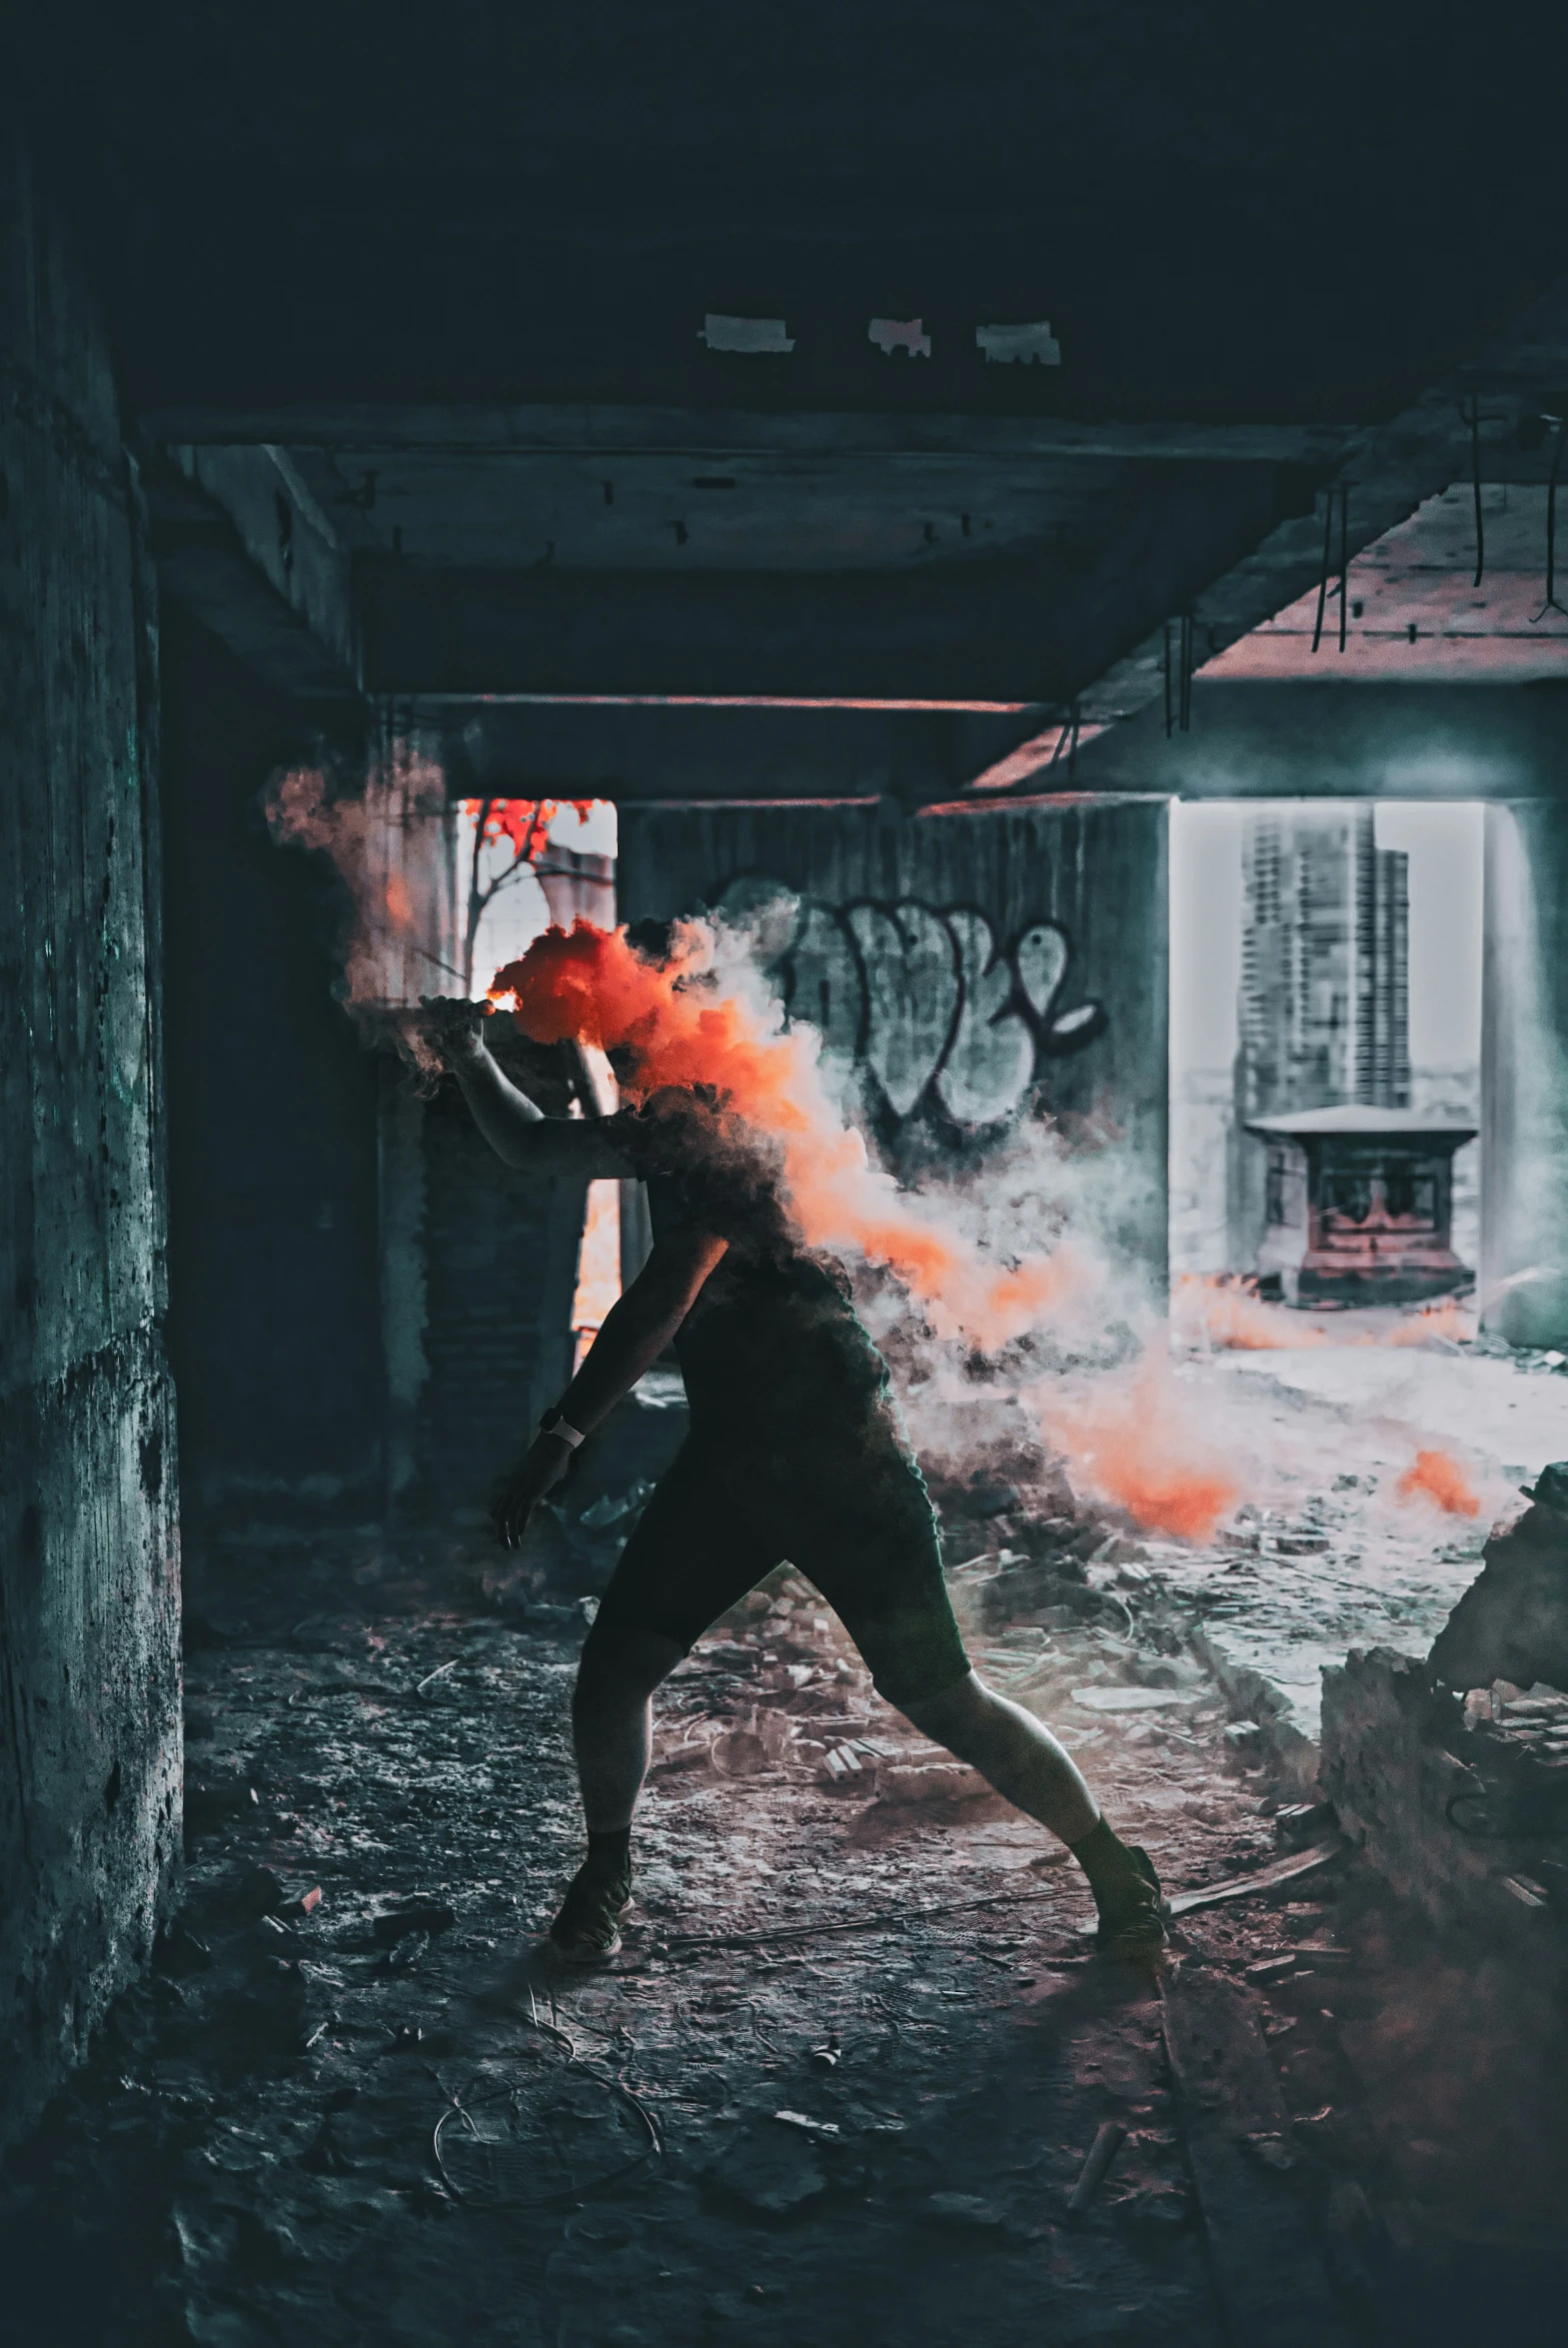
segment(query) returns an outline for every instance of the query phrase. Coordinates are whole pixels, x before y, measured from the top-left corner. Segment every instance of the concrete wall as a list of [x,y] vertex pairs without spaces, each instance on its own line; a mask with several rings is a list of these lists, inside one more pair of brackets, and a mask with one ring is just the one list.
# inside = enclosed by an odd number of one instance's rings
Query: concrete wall
[[1100,1192],[1111,1237],[1145,1266],[1151,1286],[1163,1291],[1166,1245],[1166,1133],[1167,905],[1165,805],[1129,799],[906,818],[884,807],[622,811],[618,884],[623,919],[662,918],[706,906],[741,911],[780,886],[799,898],[799,913],[770,941],[775,977],[790,1011],[822,1029],[829,1052],[853,1068],[865,1115],[890,1164],[940,1174],[976,1161],[1032,1112],[1048,1113],[1071,1139],[1106,1154]]
[[300,1519],[335,1510],[371,1517],[381,1510],[384,1395],[378,1259],[378,1090],[376,1061],[339,1003],[349,902],[326,859],[275,845],[262,814],[262,792],[274,767],[312,751],[299,710],[268,690],[228,650],[170,607],[164,627],[164,771],[171,1227],[170,1349],[179,1391],[187,1544],[193,1571],[205,1570],[204,1528],[257,1516]]
[[1323,682],[1194,680],[1190,731],[1166,737],[1158,705],[1082,746],[1076,780],[1084,789],[1157,791],[1185,799],[1385,798],[1472,801],[1568,796],[1568,685],[1395,684],[1335,682],[1328,673]]
[[160,1330],[164,1293],[156,777],[156,625],[133,472],[123,451],[111,370],[68,254],[26,166],[0,131],[0,847],[8,903],[0,949],[0,2141],[21,2131],[76,2058],[112,1994],[147,1956],[174,1884],[180,1833],[179,1599],[173,1410]]
[[1487,808],[1482,1058],[1482,1303],[1486,1324],[1515,1344],[1568,1347],[1568,802],[1533,801]]

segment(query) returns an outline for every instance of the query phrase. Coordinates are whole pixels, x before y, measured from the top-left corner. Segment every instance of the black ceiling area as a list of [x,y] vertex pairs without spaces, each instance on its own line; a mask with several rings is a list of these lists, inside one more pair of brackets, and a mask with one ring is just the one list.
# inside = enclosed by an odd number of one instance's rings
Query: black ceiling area
[[[395,699],[504,784],[639,796],[871,788],[942,799],[1054,724],[1109,725],[1159,696],[1172,634],[1200,661],[1306,590],[1344,546],[1354,552],[1478,461],[1493,479],[1545,480],[1551,449],[1527,425],[1568,383],[1549,57],[1541,44],[1472,57],[1455,12],[1346,11],[1296,26],[1213,5],[977,9],[953,0],[832,10],[813,1],[786,11],[312,7],[62,11],[30,30],[27,62],[92,232],[168,593],[323,717]],[[717,749],[725,704],[748,712]]]

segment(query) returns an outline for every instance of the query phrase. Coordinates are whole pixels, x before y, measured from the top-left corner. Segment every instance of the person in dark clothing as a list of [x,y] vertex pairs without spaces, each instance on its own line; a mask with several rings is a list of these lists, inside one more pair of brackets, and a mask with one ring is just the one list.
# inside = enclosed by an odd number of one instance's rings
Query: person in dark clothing
[[817,1588],[853,1638],[882,1697],[1064,1842],[1083,1867],[1098,1911],[1100,1948],[1134,1962],[1153,1960],[1165,1938],[1159,1884],[1146,1854],[1115,1836],[1072,1758],[1036,1717],[987,1687],[971,1668],[945,1587],[935,1514],[900,1424],[885,1365],[854,1311],[845,1279],[792,1235],[766,1140],[700,1094],[659,1094],[640,1111],[551,1120],[507,1078],[485,1046],[482,1005],[428,1005],[428,1035],[459,1083],[482,1134],[511,1167],[647,1180],[655,1240],[647,1263],[613,1308],[576,1374],[500,1487],[493,1512],[502,1539],[519,1542],[536,1505],[564,1476],[574,1451],[674,1340],[692,1416],[689,1438],[650,1498],[613,1574],[584,1648],[572,1708],[589,1850],[549,1931],[555,1953],[581,1963],[613,1956],[632,1891],[631,1827],[651,1752],[653,1694],[712,1624],[785,1558]]

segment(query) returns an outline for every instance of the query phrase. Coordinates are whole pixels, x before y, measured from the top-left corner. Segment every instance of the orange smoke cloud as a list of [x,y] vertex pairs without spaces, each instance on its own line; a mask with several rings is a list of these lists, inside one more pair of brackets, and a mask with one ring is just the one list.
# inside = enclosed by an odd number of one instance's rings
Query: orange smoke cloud
[[635,953],[622,930],[609,933],[580,922],[571,933],[554,928],[496,976],[491,999],[511,998],[518,1025],[536,1043],[574,1039],[623,1055],[623,1091],[641,1101],[667,1088],[712,1087],[739,1116],[776,1139],[782,1148],[784,1195],[807,1246],[851,1248],[889,1269],[930,1307],[932,1322],[943,1335],[961,1333],[990,1350],[1023,1333],[1087,1282],[1083,1267],[1065,1252],[998,1269],[965,1238],[901,1196],[891,1176],[869,1164],[862,1138],[848,1126],[827,1093],[819,1065],[819,1037],[805,1025],[784,1030],[772,1008],[714,982],[714,937],[702,924],[680,925],[670,961],[656,966]]
[[1141,1528],[1193,1540],[1205,1540],[1239,1496],[1239,1479],[1202,1434],[1191,1404],[1160,1357],[1151,1351],[1129,1376],[1115,1378],[1086,1395],[1070,1400],[1042,1388],[1038,1394],[1047,1442],[1065,1458],[1073,1483],[1103,1501],[1123,1508]]
[[1420,1494],[1448,1513],[1474,1518],[1479,1512],[1480,1500],[1464,1469],[1450,1454],[1435,1448],[1419,1449],[1413,1463],[1398,1480],[1396,1489],[1400,1498],[1408,1500]]
[[1243,1276],[1185,1274],[1177,1282],[1172,1315],[1179,1332],[1190,1340],[1201,1336],[1220,1349],[1279,1349],[1320,1345],[1330,1341],[1323,1328],[1303,1321],[1293,1309],[1265,1302],[1257,1294]]
[[1246,1274],[1184,1274],[1177,1280],[1171,1317],[1179,1334],[1189,1343],[1201,1341],[1222,1350],[1297,1349],[1329,1345],[1419,1347],[1438,1337],[1461,1342],[1474,1336],[1474,1319],[1449,1297],[1404,1316],[1387,1329],[1329,1327],[1308,1319],[1300,1309],[1263,1301]]
[[353,926],[344,946],[348,1006],[355,1011],[408,998],[411,973],[416,994],[444,967],[419,944],[419,835],[423,827],[439,828],[445,809],[445,787],[440,772],[419,760],[402,759],[371,771],[358,795],[334,796],[325,772],[300,768],[275,775],[265,797],[266,818],[275,841],[328,856],[347,888],[353,905]]
[[1383,1341],[1392,1346],[1419,1346],[1437,1337],[1459,1342],[1471,1340],[1476,1332],[1474,1313],[1468,1313],[1449,1296],[1401,1320]]

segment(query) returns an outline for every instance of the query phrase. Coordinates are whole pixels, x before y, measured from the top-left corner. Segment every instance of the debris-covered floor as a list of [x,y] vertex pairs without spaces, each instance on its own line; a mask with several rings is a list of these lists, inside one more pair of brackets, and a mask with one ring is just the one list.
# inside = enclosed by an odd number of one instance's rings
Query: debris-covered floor
[[[500,1583],[478,1549],[364,1537],[227,1557],[221,1578],[194,1571],[187,1681],[189,1904],[150,1983],[120,2002],[94,2061],[3,2175],[7,2297],[25,2343],[490,2341],[588,2344],[749,2339],[893,2348],[949,2342],[1468,2340],[1507,2286],[1511,2338],[1553,2340],[1563,2278],[1551,2251],[1562,2181],[1557,2052],[1474,1992],[1474,1964],[1389,1907],[1351,1857],[1179,1918],[1176,1963],[1160,1990],[1106,1975],[1079,1932],[1089,1908],[1071,1864],[880,1705],[812,1592],[785,1572],[715,1632],[671,1684],[640,1838],[639,1906],[613,1969],[563,1982],[528,1957],[579,1844],[565,1720],[585,1611],[566,1580]],[[1292,1813],[1189,1644],[1193,1618],[1154,1584],[1097,1592],[1068,1557],[998,1560],[995,1548],[956,1577],[974,1649],[992,1678],[1063,1726],[1122,1831],[1147,1843],[1173,1893],[1269,1871],[1334,1838],[1332,1819]],[[1077,2213],[1068,2204],[1097,2136],[1112,2160]]]
[[[1434,1332],[1417,1343],[1425,1317],[1387,1310],[1319,1317],[1329,1335],[1317,1344],[1286,1345],[1280,1333],[1297,1317],[1275,1309],[1266,1343],[1192,1354],[1177,1371],[1205,1427],[1220,1427],[1244,1473],[1247,1498],[1206,1545],[1142,1540],[1124,1550],[1191,1605],[1204,1626],[1200,1643],[1238,1704],[1264,1694],[1276,1750],[1310,1773],[1319,1731],[1322,1670],[1340,1664],[1351,1646],[1385,1644],[1405,1653],[1423,1654],[1478,1569],[1486,1529],[1548,1460],[1568,1455],[1568,1381],[1561,1358],[1456,1342]],[[1409,1474],[1421,1453],[1435,1449],[1458,1470],[1458,1509],[1446,1509]]]

